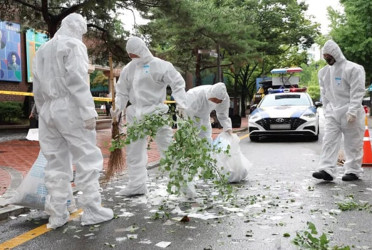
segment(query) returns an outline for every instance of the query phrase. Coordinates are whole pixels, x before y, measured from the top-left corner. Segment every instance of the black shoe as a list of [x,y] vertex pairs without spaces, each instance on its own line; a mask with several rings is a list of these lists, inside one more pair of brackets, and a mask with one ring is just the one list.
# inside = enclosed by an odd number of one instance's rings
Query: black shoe
[[347,173],[349,174],[345,174],[342,178],[342,181],[354,181],[359,179],[360,178],[356,175],[352,173]]
[[332,181],[333,179],[333,177],[323,170],[320,171],[316,172],[315,171],[312,175],[313,177],[318,179],[322,179],[326,181]]

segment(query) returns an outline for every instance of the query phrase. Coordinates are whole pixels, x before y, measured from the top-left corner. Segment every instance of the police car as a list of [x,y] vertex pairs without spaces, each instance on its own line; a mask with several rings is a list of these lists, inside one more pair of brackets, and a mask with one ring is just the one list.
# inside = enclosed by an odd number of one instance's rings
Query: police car
[[248,127],[251,141],[258,141],[260,137],[283,136],[303,136],[314,140],[318,140],[319,132],[319,115],[317,109],[322,104],[319,102],[313,103],[312,99],[306,91],[306,88],[291,88],[289,89],[273,89],[269,90],[269,94],[264,96],[264,97],[259,104],[255,106],[253,111],[248,118]]

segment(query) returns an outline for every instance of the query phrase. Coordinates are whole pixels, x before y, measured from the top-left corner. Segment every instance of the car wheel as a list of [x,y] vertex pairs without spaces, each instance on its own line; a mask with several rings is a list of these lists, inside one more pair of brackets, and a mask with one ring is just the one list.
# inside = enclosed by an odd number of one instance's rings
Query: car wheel
[[259,136],[255,135],[250,135],[250,140],[253,142],[258,142],[259,140]]

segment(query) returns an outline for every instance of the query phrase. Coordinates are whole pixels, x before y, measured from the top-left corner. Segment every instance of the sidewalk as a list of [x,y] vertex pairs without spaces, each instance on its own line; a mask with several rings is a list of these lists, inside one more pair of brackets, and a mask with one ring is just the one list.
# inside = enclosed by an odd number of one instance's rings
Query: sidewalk
[[[13,135],[7,133],[6,138],[2,136],[2,142],[0,142],[0,220],[7,218],[7,215],[21,213],[23,207],[11,206],[2,207],[3,201],[1,200],[10,195],[17,188],[32,166],[38,155],[40,150],[39,143],[36,141],[29,141],[25,139],[27,134],[28,133]],[[103,129],[101,130],[97,130],[97,144],[102,152],[104,160],[104,169],[106,169],[110,154],[109,148],[111,137],[111,129]],[[156,166],[160,158],[157,148],[155,143],[151,143],[151,148],[148,152],[148,167],[152,167]],[[242,119],[240,128],[233,128],[234,132],[244,132],[247,128],[247,117],[243,117]],[[214,139],[218,134],[222,132],[222,129],[213,128],[212,135]],[[9,141],[6,140],[8,137]]]

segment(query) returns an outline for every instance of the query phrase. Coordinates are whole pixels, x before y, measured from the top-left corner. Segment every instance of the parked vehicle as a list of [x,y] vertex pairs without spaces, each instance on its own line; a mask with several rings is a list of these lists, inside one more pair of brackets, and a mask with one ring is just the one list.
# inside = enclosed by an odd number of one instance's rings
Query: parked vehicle
[[319,116],[317,108],[321,106],[320,102],[313,103],[312,99],[306,91],[306,88],[291,88],[287,89],[284,88],[280,89],[273,89],[269,90],[269,94],[265,95],[259,104],[252,107],[253,111],[248,118],[248,127],[251,141],[259,141],[260,137],[285,136],[299,136],[316,140],[318,140],[319,132]]

